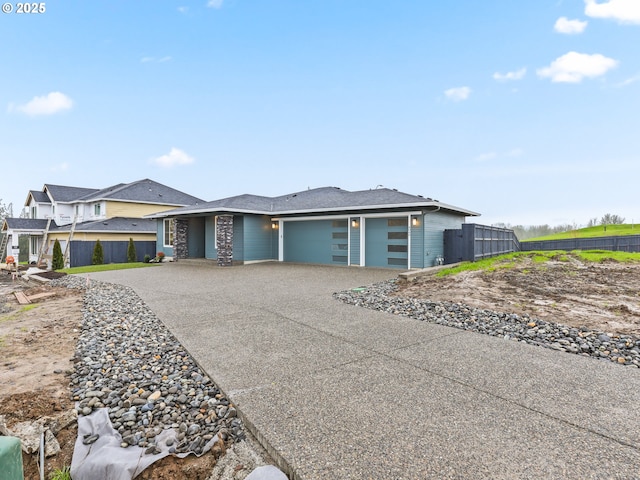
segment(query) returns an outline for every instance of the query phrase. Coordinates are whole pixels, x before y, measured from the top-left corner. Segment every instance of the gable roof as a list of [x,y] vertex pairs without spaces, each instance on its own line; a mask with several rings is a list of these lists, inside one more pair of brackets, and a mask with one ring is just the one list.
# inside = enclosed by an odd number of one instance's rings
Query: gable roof
[[[48,219],[15,218],[8,217],[4,219],[2,227],[3,231],[8,229],[18,231],[32,231],[36,232],[45,231]],[[55,222],[52,221],[50,228],[55,227]]]
[[419,195],[413,195],[386,188],[358,191],[349,191],[334,187],[321,187],[276,197],[269,197],[246,194],[162,212],[147,216],[147,218],[156,218],[217,212],[243,213],[277,215],[303,214],[329,212],[386,209],[406,209],[411,208],[418,209],[435,208],[463,214],[467,216],[478,216],[478,213],[445,204],[430,198],[425,198]]
[[[115,217],[103,220],[89,221],[76,224],[74,231],[75,233],[82,232],[99,232],[122,233],[157,233],[157,227],[154,220],[143,218],[119,217]],[[57,226],[54,228],[50,228],[50,232],[67,232],[71,230],[71,225],[66,225],[62,226]]]
[[[95,202],[105,200],[181,206],[198,204],[203,202],[203,200],[149,179],[144,179],[129,183],[121,183],[102,189],[75,187],[50,184],[45,184],[42,191],[31,190],[29,194],[37,203],[51,203],[49,196],[57,203]],[[29,197],[28,196],[24,205],[28,205]]]
[[77,201],[84,196],[96,191],[96,189],[77,187],[65,186],[59,185],[45,184],[43,188],[43,193],[47,191],[53,200],[60,203],[68,203]]
[[126,184],[122,183],[99,190],[94,191],[79,199],[85,202],[89,202],[102,200],[123,201],[142,203],[164,204],[180,206],[197,204],[203,202],[203,200],[154,181],[149,179],[144,179]]

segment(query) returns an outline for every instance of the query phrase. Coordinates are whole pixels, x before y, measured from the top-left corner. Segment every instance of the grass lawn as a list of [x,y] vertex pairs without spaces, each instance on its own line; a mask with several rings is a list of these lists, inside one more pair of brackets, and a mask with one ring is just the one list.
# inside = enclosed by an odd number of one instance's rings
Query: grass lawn
[[474,262],[464,262],[457,266],[444,269],[438,272],[435,276],[442,276],[453,275],[465,271],[481,270],[490,272],[497,269],[510,268],[514,266],[525,258],[530,258],[536,263],[542,263],[550,260],[561,261],[568,261],[571,256],[578,258],[585,262],[596,262],[613,261],[624,263],[640,262],[640,253],[635,253],[615,251],[595,250],[585,250],[587,251],[576,250],[569,252],[562,250],[554,251],[540,251],[516,252],[498,256]]
[[555,240],[579,238],[587,238],[607,236],[640,235],[640,225],[636,224],[622,224],[618,225],[607,225],[605,231],[605,226],[599,225],[601,226],[590,227],[539,237],[521,240],[521,243],[542,240]]
[[140,268],[153,267],[159,265],[158,263],[133,262],[131,263],[117,263],[97,265],[93,265],[78,267],[69,268],[58,270],[60,272],[71,274],[79,274],[123,269]]

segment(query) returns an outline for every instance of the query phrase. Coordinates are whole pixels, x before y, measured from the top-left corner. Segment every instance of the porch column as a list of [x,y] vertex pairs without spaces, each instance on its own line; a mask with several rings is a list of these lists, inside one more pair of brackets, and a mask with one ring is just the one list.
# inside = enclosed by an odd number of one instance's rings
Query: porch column
[[216,230],[217,252],[217,262],[219,266],[232,266],[233,256],[233,215],[218,215],[217,218]]
[[181,259],[188,259],[188,219],[175,219],[174,222],[174,243],[173,247],[174,251],[174,261]]

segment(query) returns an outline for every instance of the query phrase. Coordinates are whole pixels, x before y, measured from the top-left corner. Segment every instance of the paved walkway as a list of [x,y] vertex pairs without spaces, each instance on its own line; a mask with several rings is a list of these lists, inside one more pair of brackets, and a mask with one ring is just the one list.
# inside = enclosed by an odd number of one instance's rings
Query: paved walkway
[[236,405],[293,479],[443,479],[447,478],[534,479],[640,479],[640,370],[546,349],[408,319],[344,304],[332,299],[331,293],[389,278],[393,271],[273,264],[258,264],[232,268],[174,263],[159,267],[92,274],[92,278],[130,285],[159,316]]

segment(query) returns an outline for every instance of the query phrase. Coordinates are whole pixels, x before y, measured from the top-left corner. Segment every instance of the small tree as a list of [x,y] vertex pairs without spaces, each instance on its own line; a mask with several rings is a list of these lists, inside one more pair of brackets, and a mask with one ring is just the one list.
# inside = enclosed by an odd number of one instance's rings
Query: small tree
[[64,261],[63,254],[60,243],[57,238],[54,243],[53,250],[52,266],[52,270],[59,270],[64,268]]
[[136,247],[132,238],[130,238],[129,241],[127,252],[127,262],[132,263],[137,261]]
[[104,255],[102,246],[99,239],[98,239],[95,244],[93,252],[92,260],[92,264],[95,265],[100,265],[104,263]]

